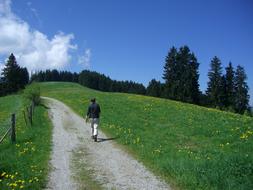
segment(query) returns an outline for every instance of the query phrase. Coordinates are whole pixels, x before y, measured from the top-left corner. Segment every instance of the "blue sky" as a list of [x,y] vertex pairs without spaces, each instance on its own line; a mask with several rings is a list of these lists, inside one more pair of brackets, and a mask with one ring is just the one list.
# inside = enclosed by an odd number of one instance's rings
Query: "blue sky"
[[[253,1],[249,0],[173,0],[71,0],[53,0],[49,1],[41,0],[23,0],[21,1],[13,1],[10,5],[12,13],[29,26],[30,35],[36,36],[34,31],[38,31],[43,34],[46,39],[45,46],[58,50],[61,49],[61,45],[65,47],[66,53],[57,57],[69,58],[64,65],[56,64],[48,68],[58,67],[76,72],[86,68],[97,71],[109,76],[113,79],[122,80],[132,80],[147,85],[152,78],[162,81],[162,76],[165,57],[172,46],[179,47],[187,44],[196,55],[200,64],[200,86],[202,91],[206,90],[207,77],[210,61],[215,55],[221,59],[224,68],[230,60],[234,66],[239,64],[243,66],[247,73],[251,97],[253,98],[253,10]],[[26,60],[24,54],[20,53],[20,61]],[[56,48],[52,48],[56,44],[57,40],[62,42]],[[50,56],[47,60],[53,60]],[[37,55],[34,51],[33,57]]]

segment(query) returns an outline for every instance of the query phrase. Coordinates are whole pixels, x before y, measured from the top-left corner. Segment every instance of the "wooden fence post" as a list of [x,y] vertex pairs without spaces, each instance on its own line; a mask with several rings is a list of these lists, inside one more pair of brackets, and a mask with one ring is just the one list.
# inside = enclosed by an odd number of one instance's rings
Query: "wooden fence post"
[[16,142],[16,138],[15,123],[15,116],[14,112],[11,116],[11,140],[13,143]]
[[35,104],[33,100],[32,103],[32,114],[34,115]]
[[30,117],[29,111],[29,107],[26,107],[26,109],[28,120],[30,120],[29,116]]
[[27,120],[25,110],[23,110],[23,114],[26,126],[27,126]]
[[33,117],[32,105],[29,107],[29,113],[30,123],[32,126],[32,118],[33,120],[32,115]]

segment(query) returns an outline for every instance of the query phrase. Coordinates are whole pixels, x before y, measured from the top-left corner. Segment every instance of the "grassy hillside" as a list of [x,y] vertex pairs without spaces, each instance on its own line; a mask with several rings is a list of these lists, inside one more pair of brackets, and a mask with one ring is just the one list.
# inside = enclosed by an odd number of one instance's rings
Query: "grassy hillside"
[[36,107],[34,117],[33,126],[26,126],[24,120],[22,111],[24,102],[21,95],[10,95],[12,96],[0,97],[0,138],[3,134],[10,126],[10,113],[16,113],[16,129],[17,141],[13,144],[10,142],[10,138],[5,139],[0,145],[0,189],[40,189],[44,187],[46,182],[48,171],[48,164],[51,147],[51,131],[52,127],[47,114],[47,110],[43,106]]
[[73,83],[40,83],[41,89],[43,95],[55,98],[64,102],[81,115],[85,114],[91,97],[96,97],[102,109],[101,126],[103,131],[112,136],[120,136],[117,141],[121,144],[153,171],[162,176],[170,183],[175,184],[178,188],[189,189],[253,189],[253,119],[248,117],[233,114],[196,106],[157,98],[136,95],[117,93],[106,93],[92,90]]

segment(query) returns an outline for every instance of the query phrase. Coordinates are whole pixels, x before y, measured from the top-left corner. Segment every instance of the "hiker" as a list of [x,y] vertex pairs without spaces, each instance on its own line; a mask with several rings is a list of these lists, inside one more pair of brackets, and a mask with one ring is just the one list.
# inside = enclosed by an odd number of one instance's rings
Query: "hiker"
[[90,119],[91,125],[92,136],[91,136],[94,141],[97,142],[98,131],[99,119],[100,112],[101,112],[99,104],[96,103],[96,99],[94,98],[91,99],[91,104],[89,105],[88,110],[86,116],[86,121],[87,123],[88,119]]

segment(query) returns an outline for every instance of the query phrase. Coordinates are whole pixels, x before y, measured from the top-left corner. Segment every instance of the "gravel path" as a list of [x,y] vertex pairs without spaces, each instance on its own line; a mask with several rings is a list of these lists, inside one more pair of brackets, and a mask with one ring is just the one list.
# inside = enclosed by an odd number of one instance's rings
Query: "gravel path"
[[66,189],[70,190],[79,189],[83,189],[80,187],[85,187],[85,181],[83,181],[84,185],[79,183],[81,181],[74,180],[76,173],[71,165],[73,156],[75,152],[80,153],[83,151],[83,156],[78,158],[80,163],[86,166],[85,171],[92,171],[89,175],[93,180],[98,182],[102,187],[104,189],[156,189],[171,189],[169,185],[159,179],[150,172],[139,162],[116,146],[115,142],[109,139],[99,130],[99,138],[97,143],[93,142],[90,137],[90,129],[89,125],[85,124],[84,119],[77,115],[68,107],[61,102],[54,99],[45,97],[49,103],[50,111],[50,116],[54,125],[53,134],[53,146],[51,164],[52,166],[52,170],[50,174],[47,189],[57,189],[62,190]]

